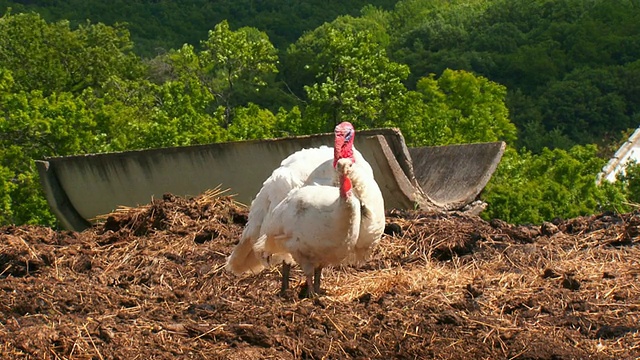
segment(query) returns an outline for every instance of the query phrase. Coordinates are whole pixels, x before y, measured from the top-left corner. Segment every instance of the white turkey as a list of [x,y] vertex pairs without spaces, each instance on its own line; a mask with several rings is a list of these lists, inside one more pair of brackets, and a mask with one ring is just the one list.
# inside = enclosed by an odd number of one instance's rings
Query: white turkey
[[[262,233],[261,229],[265,218],[287,195],[291,190],[307,185],[337,185],[335,166],[340,158],[350,158],[353,162],[351,173],[360,180],[353,190],[356,197],[360,200],[362,208],[362,218],[360,226],[360,234],[353,253],[350,257],[353,262],[364,259],[377,244],[384,230],[384,203],[380,189],[375,181],[371,167],[357,150],[353,148],[355,130],[349,122],[343,122],[335,127],[334,148],[324,146],[317,148],[300,150],[286,158],[264,183],[251,205],[247,223],[239,242],[227,260],[226,269],[237,275],[245,273],[257,273],[266,267],[261,258],[257,256],[253,248],[257,240]],[[288,278],[289,266],[293,261],[286,253],[272,259],[272,263],[279,259],[283,261],[283,278]],[[283,283],[283,292],[288,284]]]
[[[361,202],[353,195],[351,173],[353,163],[351,159],[338,159],[336,168],[339,180],[338,187],[330,185],[308,185],[293,190],[265,217],[261,234],[253,249],[264,258],[269,259],[280,254],[290,255],[301,267],[306,276],[307,292],[309,298],[320,291],[321,272],[323,267],[341,263],[354,252],[359,235],[361,219]],[[282,274],[283,289],[288,282],[288,274]]]

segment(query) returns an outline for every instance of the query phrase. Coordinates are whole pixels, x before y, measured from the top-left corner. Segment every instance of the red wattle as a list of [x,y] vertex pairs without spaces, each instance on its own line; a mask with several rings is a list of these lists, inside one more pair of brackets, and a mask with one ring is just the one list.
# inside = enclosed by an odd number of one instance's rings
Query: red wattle
[[351,181],[348,177],[344,176],[341,178],[340,189],[340,196],[344,198],[346,198],[348,193],[352,190],[352,185]]

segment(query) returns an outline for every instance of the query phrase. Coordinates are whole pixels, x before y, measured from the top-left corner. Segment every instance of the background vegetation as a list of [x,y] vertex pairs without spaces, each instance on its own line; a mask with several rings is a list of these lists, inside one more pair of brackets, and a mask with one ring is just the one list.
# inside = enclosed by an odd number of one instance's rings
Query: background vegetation
[[596,185],[596,176],[611,154],[640,122],[640,6],[636,1],[578,0],[428,0],[327,2],[311,1],[257,1],[211,2],[202,0],[115,2],[85,1],[0,1],[0,10],[7,9],[0,19],[0,224],[40,224],[56,227],[39,185],[33,160],[53,156],[250,139],[330,131],[336,123],[348,119],[358,128],[399,126],[410,146],[504,140],[509,146],[501,164],[482,196],[490,205],[482,216],[517,223],[531,223],[604,211],[628,211],[639,200],[638,169],[632,166],[615,184]]

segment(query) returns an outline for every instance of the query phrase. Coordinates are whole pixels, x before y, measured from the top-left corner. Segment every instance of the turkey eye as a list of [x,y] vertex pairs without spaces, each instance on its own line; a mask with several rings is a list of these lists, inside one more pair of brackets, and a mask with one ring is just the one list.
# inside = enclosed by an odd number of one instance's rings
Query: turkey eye
[[345,140],[348,141],[350,141],[353,135],[353,131],[352,130],[348,130],[345,136]]

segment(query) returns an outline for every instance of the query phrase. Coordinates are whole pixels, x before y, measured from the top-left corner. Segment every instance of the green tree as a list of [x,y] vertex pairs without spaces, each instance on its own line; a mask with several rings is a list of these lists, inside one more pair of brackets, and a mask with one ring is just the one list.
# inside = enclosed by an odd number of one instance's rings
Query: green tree
[[[524,147],[537,153],[545,147],[560,147],[567,150],[574,145],[595,142],[602,146],[607,141],[619,139],[627,124],[637,124],[637,78],[631,65],[640,55],[640,15],[634,2],[591,0],[531,1],[521,0],[457,1],[405,0],[399,2],[389,16],[390,22],[387,28],[391,37],[389,52],[392,59],[410,66],[412,72],[406,86],[411,90],[418,80],[432,73],[438,76],[448,68],[469,71],[506,86],[510,93],[508,103],[512,121],[520,132],[518,147]],[[632,91],[636,96],[628,96]]]
[[198,52],[193,45],[184,44],[180,49],[158,58],[151,62],[152,80],[158,84],[169,80],[183,82],[186,90],[200,92],[199,88],[209,92],[211,100],[206,110],[212,114],[218,111],[221,105],[224,109],[224,115],[220,124],[224,129],[233,123],[233,108],[249,103],[248,99],[259,95],[261,89],[274,80],[274,76],[277,72],[277,57],[276,50],[270,42],[266,34],[250,27],[242,28],[236,31],[230,30],[228,23],[223,21],[210,31],[208,39],[201,42],[203,50]]
[[304,134],[304,127],[303,123],[302,114],[299,107],[295,106],[291,109],[287,110],[281,107],[276,114],[276,120],[274,132],[275,136],[280,137],[287,137],[296,135],[300,135]]
[[501,141],[512,143],[516,140],[516,127],[510,122],[505,102],[506,88],[483,77],[464,71],[446,70],[437,80],[433,74],[418,81],[416,93],[424,104],[420,105],[416,100],[411,107],[414,111],[419,110],[414,116],[406,116],[399,126],[407,138],[407,142],[413,146],[440,145],[459,143]]
[[389,119],[390,110],[397,98],[401,98],[406,90],[402,82],[408,75],[408,67],[389,60],[383,47],[373,41],[372,34],[368,32],[342,31],[328,27],[324,37],[317,39],[319,48],[313,63],[317,68],[316,83],[305,87],[309,101],[304,117],[309,128],[312,132],[328,131],[341,121],[348,120],[359,128],[367,128],[378,127],[395,122],[396,119]]
[[[96,149],[95,123],[82,102],[76,100],[71,94],[63,92],[44,97],[41,91],[34,90],[30,92],[20,91],[14,93],[12,74],[6,70],[0,70],[0,135],[0,166],[3,178],[2,211],[4,221],[20,224],[27,223],[36,223],[53,226],[55,222],[42,195],[34,160],[56,155],[65,155],[90,152]],[[7,203],[7,193],[11,200]]]
[[206,37],[211,25],[227,19],[233,27],[251,26],[266,31],[275,46],[283,50],[304,33],[343,15],[357,16],[362,8],[369,5],[392,10],[396,0],[362,0],[340,1],[313,0],[295,1],[266,1],[242,0],[213,2],[202,0],[156,1],[140,1],[112,0],[108,2],[87,0],[46,1],[0,0],[0,11],[10,7],[14,13],[35,11],[49,21],[67,20],[73,25],[84,23],[88,19],[110,25],[118,23],[127,23],[131,33],[131,37],[135,44],[135,51],[141,56],[150,58],[170,49],[176,49],[186,43],[197,44],[199,40]]
[[492,179],[485,190],[483,198],[489,205],[482,215],[486,219],[499,218],[512,223],[539,223],[557,218],[570,218],[608,210],[619,210],[624,194],[609,183],[599,187],[594,180],[606,161],[597,157],[597,148],[594,144],[586,146],[576,146],[567,151],[560,149],[545,149],[538,155],[527,152],[518,152],[513,149],[508,149]]
[[12,195],[16,190],[16,183],[15,173],[8,168],[0,164],[0,224],[8,224],[15,223],[13,215],[13,210]]
[[326,53],[330,46],[330,32],[353,34],[364,32],[369,33],[369,42],[375,43],[378,48],[385,48],[389,43],[389,37],[386,31],[387,23],[387,14],[375,8],[369,7],[363,9],[363,17],[357,18],[350,16],[340,16],[330,23],[326,23],[300,37],[294,44],[290,45],[282,56],[281,74],[289,91],[299,98],[306,98],[305,86],[311,86],[318,81],[318,74],[327,69],[327,64],[331,59],[331,54]]
[[238,140],[261,139],[274,137],[274,133],[276,122],[276,116],[268,110],[261,108],[255,104],[250,104],[246,107],[240,107],[235,109],[235,116],[234,121],[228,128],[228,136],[229,140]]
[[248,27],[242,28],[236,31],[231,31],[227,22],[223,21],[210,31],[208,39],[202,43],[204,49],[200,55],[202,66],[210,77],[213,93],[221,105],[225,107],[224,127],[229,126],[233,120],[231,112],[236,103],[234,97],[239,86],[256,88],[267,85],[266,77],[277,72],[277,54],[266,33],[261,32],[254,28]]
[[397,3],[395,8],[390,15],[390,23],[388,27],[391,38],[389,49],[390,57],[396,61],[406,64],[411,68],[411,76],[408,81],[410,89],[421,78],[433,74],[440,75],[446,68],[473,71],[472,61],[475,57],[474,50],[468,47],[474,35],[476,24],[483,14],[490,1],[478,0],[473,1],[463,0],[404,0]]
[[122,27],[111,27],[100,24],[85,24],[72,31],[68,21],[62,21],[55,23],[48,23],[35,13],[12,15],[8,12],[0,20],[0,65],[12,71],[16,89],[26,91],[41,90],[45,96],[57,92],[70,92],[76,94],[90,87],[98,86],[112,76],[118,76],[129,79],[140,76],[143,70],[137,56],[131,52],[132,46],[128,31]]
[[148,129],[156,106],[160,103],[156,95],[159,91],[160,86],[143,80],[137,81],[128,81],[113,76],[98,89],[89,89],[83,92],[79,97],[87,106],[96,124],[97,152],[120,151],[153,147]]
[[[640,165],[634,161],[630,161],[625,168],[625,170],[621,172],[616,176],[616,180],[613,185],[617,185],[617,188],[624,193],[624,203],[627,205],[634,205],[636,208],[640,203]],[[605,181],[604,184],[609,183]]]

